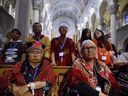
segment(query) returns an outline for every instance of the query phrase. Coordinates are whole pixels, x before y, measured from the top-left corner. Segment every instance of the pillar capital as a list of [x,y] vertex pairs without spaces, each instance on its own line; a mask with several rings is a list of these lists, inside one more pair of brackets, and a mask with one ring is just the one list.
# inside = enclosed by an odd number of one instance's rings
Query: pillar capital
[[32,4],[34,11],[35,9],[39,10],[41,4],[41,0],[32,0]]
[[39,17],[39,21],[42,22],[46,21],[45,20],[45,17],[43,15]]
[[39,20],[40,22],[44,22],[45,20],[44,10],[43,12],[42,10],[39,16]]
[[110,15],[111,14],[116,14],[117,13],[118,5],[116,4],[111,4],[109,8]]

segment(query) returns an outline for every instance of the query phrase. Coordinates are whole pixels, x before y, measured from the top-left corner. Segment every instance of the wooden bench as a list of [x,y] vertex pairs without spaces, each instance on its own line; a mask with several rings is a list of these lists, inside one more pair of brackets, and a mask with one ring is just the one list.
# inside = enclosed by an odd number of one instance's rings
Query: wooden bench
[[55,89],[53,94],[55,95],[53,96],[58,96],[58,91],[60,86],[60,82],[61,83],[66,72],[70,69],[71,69],[71,66],[52,66],[54,71],[57,75],[57,80]]
[[[55,86],[53,94],[55,94],[52,96],[59,96],[57,95],[58,93],[58,92],[60,84],[61,83],[66,72],[70,69],[71,69],[71,66],[52,66],[54,71],[57,75],[56,86]],[[5,70],[9,70],[13,68],[13,65],[0,65],[0,77]]]

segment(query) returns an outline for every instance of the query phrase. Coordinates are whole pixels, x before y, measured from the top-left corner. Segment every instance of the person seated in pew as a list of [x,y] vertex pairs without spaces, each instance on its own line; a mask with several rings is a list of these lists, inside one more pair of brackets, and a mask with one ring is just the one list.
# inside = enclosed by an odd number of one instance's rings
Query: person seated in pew
[[128,96],[128,52],[124,52],[120,54],[115,58],[114,57],[114,62],[113,66],[114,64],[113,72],[116,78],[116,79],[121,87],[122,92],[120,96]]
[[120,87],[117,83],[110,70],[107,65],[97,59],[96,58],[97,52],[97,48],[93,41],[89,40],[85,40],[82,44],[81,47],[81,51],[80,49],[81,55],[82,57],[77,59],[77,64],[74,64],[72,68],[68,73],[67,78],[65,82],[61,88],[60,96],[94,96],[119,96],[120,91]]
[[115,65],[113,66],[118,68],[125,65],[128,65],[128,52],[125,52],[119,55],[115,58],[114,58],[113,62],[114,61],[113,65]]
[[[16,65],[14,65],[13,69],[8,72],[5,73],[8,73],[3,75],[3,79],[4,81],[3,86],[5,85],[9,91],[10,92],[14,94],[14,96],[44,96],[45,93],[45,96],[50,96],[51,93],[54,85],[55,85],[56,81],[56,74],[54,73],[49,61],[43,57],[44,53],[44,45],[42,49],[42,44],[39,42],[35,42],[28,48],[27,53],[27,57],[25,61],[18,62]],[[4,77],[5,76],[7,77]]]

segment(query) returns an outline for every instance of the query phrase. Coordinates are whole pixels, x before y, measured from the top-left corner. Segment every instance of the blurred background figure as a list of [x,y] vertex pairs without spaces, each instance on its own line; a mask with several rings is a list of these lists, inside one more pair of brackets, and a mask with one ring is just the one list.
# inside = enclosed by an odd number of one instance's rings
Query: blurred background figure
[[3,60],[2,56],[3,58],[2,52],[2,48],[3,42],[4,42],[0,31],[0,64],[3,64],[3,61],[2,58]]
[[2,48],[2,43],[4,42],[0,31],[0,48]]
[[111,41],[111,34],[109,33],[105,35],[106,38],[111,46],[112,50],[113,52],[114,50],[114,54],[117,58],[117,51],[115,46]]
[[71,38],[66,37],[67,31],[68,33],[68,28],[66,24],[64,23],[60,25],[59,28],[60,37],[53,38],[51,42],[51,53],[52,65],[63,66],[70,66],[72,65],[74,60],[75,60],[76,56],[75,55],[75,44]]
[[12,29],[11,34],[11,40],[6,44],[4,46],[3,52],[4,64],[15,64],[23,58],[22,56],[23,52],[23,44],[21,40],[20,41],[21,33],[18,29]]
[[114,63],[114,67],[115,69],[114,74],[118,82],[121,87],[122,91],[121,96],[128,96],[128,52],[124,52],[122,53],[115,58]]
[[78,57],[80,57],[80,48],[82,44],[83,41],[88,40],[92,40],[91,34],[91,30],[88,28],[86,28],[82,30],[81,38],[80,39],[77,43],[77,45],[76,43],[77,49]]
[[30,44],[31,47],[32,42],[37,41],[42,43],[43,45],[44,47],[45,45],[44,53],[45,51],[44,56],[45,58],[49,59],[50,57],[50,39],[46,36],[41,34],[42,32],[42,27],[40,23],[39,22],[35,22],[32,27],[32,28],[34,35],[29,35],[26,39],[25,44],[26,42],[26,45]]
[[103,62],[109,67],[113,67],[112,62],[113,59],[112,58],[114,54],[113,53],[111,46],[107,40],[103,32],[101,31],[103,30],[96,29],[96,31],[94,33],[94,39],[93,40],[96,45],[98,49],[98,59]]

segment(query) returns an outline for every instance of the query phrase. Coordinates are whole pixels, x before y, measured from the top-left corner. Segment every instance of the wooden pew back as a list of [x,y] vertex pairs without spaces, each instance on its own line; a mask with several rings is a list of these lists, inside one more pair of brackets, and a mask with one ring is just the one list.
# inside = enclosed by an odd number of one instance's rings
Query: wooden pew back
[[[56,85],[53,92],[53,96],[59,96],[57,95],[58,93],[58,92],[60,84],[61,83],[66,72],[70,69],[71,69],[71,66],[52,66],[52,67],[54,71],[57,75]],[[13,67],[13,65],[0,65],[0,77],[4,71],[7,70],[11,70]]]

